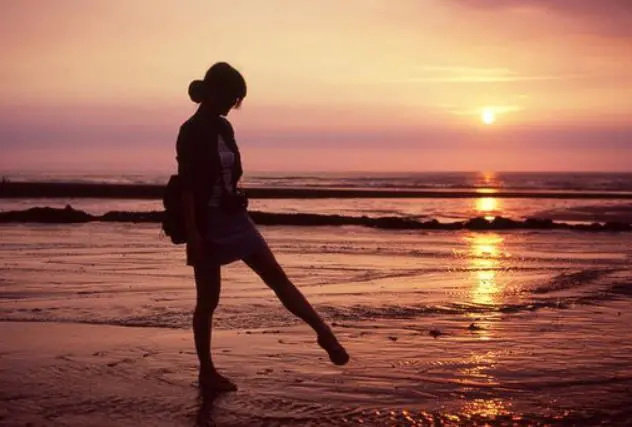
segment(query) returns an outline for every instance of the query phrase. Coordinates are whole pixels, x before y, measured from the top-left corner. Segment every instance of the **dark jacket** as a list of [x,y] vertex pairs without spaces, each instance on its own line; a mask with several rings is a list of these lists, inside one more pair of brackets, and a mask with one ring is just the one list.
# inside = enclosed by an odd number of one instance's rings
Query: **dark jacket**
[[180,127],[176,145],[178,172],[182,188],[191,190],[194,196],[196,221],[199,231],[204,235],[206,231],[207,217],[207,207],[211,196],[214,183],[219,179],[220,170],[218,148],[218,135],[222,136],[227,145],[235,154],[235,161],[232,173],[232,182],[235,187],[243,172],[238,148],[235,141],[233,128],[227,120],[220,116],[212,116],[198,109],[199,110]]

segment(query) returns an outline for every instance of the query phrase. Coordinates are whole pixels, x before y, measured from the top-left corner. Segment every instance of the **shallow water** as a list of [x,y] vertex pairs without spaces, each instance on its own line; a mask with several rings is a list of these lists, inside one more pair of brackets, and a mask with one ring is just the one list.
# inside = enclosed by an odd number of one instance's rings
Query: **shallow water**
[[[628,233],[591,234],[567,231],[474,233],[370,230],[358,227],[260,227],[287,273],[338,332],[354,358],[344,369],[325,367],[307,329],[285,312],[273,295],[246,266],[238,262],[223,269],[222,299],[214,322],[219,329],[252,341],[254,346],[219,349],[229,373],[240,380],[241,392],[217,399],[208,417],[225,424],[344,423],[392,424],[484,422],[525,423],[621,421],[632,419],[632,342],[630,305],[632,294],[632,236]],[[147,345],[158,365],[143,365],[132,341],[120,337],[121,347],[112,351],[119,360],[130,359],[137,368],[124,370],[118,380],[160,389],[159,397],[143,403],[149,413],[152,404],[174,409],[175,422],[189,423],[201,406],[197,406],[191,385],[195,365],[190,346],[190,314],[195,298],[190,269],[184,265],[183,250],[168,243],[153,224],[92,223],[75,225],[0,225],[0,320],[81,324],[137,326],[179,334],[177,343]],[[105,374],[97,367],[97,355],[71,356],[67,366],[95,379]],[[97,406],[92,412],[136,413],[120,401],[106,411]],[[48,375],[66,363],[57,361],[37,375]],[[50,385],[49,404],[65,393]],[[171,387],[179,391],[178,397],[168,397]],[[8,375],[19,385],[14,368]],[[79,394],[80,385],[69,388]]]

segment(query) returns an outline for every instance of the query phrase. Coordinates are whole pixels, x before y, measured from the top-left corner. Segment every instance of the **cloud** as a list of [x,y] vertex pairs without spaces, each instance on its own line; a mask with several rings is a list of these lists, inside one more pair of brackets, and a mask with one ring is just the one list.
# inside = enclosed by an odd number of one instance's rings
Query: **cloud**
[[619,37],[632,37],[632,1],[628,0],[573,0],[567,1],[545,0],[501,0],[452,0],[452,2],[462,6],[484,10],[491,12],[499,10],[538,10],[548,14],[554,14],[560,17],[575,21],[576,31],[584,33],[597,33],[603,35]]
[[[494,114],[501,114],[511,113],[523,110],[522,106],[514,105],[486,105],[484,109],[493,111]],[[448,105],[447,109],[450,113],[461,116],[480,116],[483,110],[483,108],[476,108],[464,109],[449,107]]]
[[492,67],[493,68],[459,66],[424,66],[417,75],[401,79],[389,81],[396,83],[497,83],[527,81],[564,80],[583,77],[579,74],[551,75],[527,75],[521,74],[506,68]]

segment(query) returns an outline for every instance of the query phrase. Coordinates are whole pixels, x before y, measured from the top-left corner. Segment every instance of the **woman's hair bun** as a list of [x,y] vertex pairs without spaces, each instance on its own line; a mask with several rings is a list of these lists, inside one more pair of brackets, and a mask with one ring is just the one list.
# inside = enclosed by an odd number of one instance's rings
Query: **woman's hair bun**
[[190,84],[188,89],[188,93],[192,101],[196,103],[200,103],[207,98],[208,92],[207,83],[202,80],[193,80]]

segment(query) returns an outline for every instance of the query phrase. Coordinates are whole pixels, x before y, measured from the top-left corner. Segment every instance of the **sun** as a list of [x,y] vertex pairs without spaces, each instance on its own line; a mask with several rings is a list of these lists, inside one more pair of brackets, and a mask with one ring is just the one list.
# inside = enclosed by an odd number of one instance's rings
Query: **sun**
[[495,122],[496,118],[495,112],[490,108],[484,108],[481,114],[481,119],[484,124],[489,125],[493,124]]

